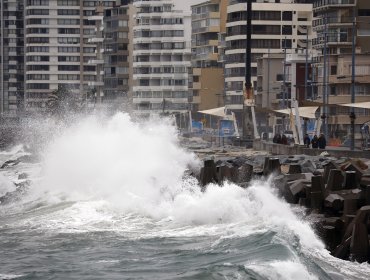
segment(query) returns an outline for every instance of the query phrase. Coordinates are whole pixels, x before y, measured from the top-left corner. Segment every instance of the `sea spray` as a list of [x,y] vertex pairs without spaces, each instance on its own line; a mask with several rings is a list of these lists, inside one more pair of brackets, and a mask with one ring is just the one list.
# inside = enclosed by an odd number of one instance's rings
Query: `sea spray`
[[[244,189],[227,181],[221,186],[210,184],[203,193],[195,178],[183,175],[189,166],[200,165],[196,157],[179,146],[176,129],[169,120],[151,120],[139,124],[132,122],[126,114],[119,114],[105,122],[93,117],[85,119],[62,130],[50,143],[44,154],[41,174],[34,175],[31,193],[34,199],[33,206],[29,198],[22,208],[19,201],[13,206],[19,213],[13,211],[7,218],[6,211],[0,213],[6,217],[0,227],[0,232],[7,238],[1,238],[0,246],[10,246],[7,237],[17,235],[15,248],[7,250],[3,260],[2,273],[9,274],[15,271],[20,274],[28,274],[30,267],[39,272],[39,278],[67,278],[72,275],[63,272],[63,268],[71,267],[80,273],[76,278],[89,279],[93,273],[103,273],[109,278],[118,275],[122,278],[189,279],[225,277],[236,279],[329,279],[329,274],[338,273],[346,275],[348,279],[365,279],[370,268],[334,259],[329,255],[308,224],[297,217],[288,204],[278,198],[268,181],[253,181],[248,189]],[[34,254],[39,254],[38,267],[31,262]],[[22,254],[23,258],[21,262],[6,261],[18,256]],[[51,259],[57,268],[48,269]]]

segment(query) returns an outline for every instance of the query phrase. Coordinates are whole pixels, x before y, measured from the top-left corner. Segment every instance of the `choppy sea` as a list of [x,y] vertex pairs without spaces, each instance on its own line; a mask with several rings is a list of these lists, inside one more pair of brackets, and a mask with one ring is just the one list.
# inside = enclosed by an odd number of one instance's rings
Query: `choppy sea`
[[[119,114],[103,122],[91,117],[58,131],[43,144],[40,160],[36,162],[21,163],[1,169],[0,176],[0,197],[16,189],[16,185],[29,179],[30,185],[27,192],[5,203],[0,204],[0,279],[293,279],[370,279],[370,265],[344,261],[332,257],[315,234],[301,209],[292,207],[278,198],[268,181],[254,181],[248,189],[243,189],[231,183],[226,183],[222,186],[209,185],[205,192],[201,192],[196,180],[186,175],[189,168],[197,168],[200,164],[195,155],[180,146],[175,127],[167,120],[153,120],[135,124],[127,115]],[[23,144],[0,153],[0,163],[29,154]],[[19,179],[19,175],[26,173],[28,179]]]

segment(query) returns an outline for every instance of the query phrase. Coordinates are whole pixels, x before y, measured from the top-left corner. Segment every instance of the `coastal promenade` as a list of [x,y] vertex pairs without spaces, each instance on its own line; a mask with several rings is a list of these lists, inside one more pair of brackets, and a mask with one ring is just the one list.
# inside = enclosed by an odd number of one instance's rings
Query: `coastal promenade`
[[370,150],[356,150],[352,151],[346,147],[330,147],[330,146],[325,149],[320,149],[306,148],[305,146],[295,145],[287,145],[277,144],[269,142],[262,140],[255,140],[253,143],[253,149],[257,151],[264,151],[269,153],[273,155],[297,155],[302,154],[312,156],[317,156],[324,152],[328,152],[330,156],[336,157],[363,158],[370,159]]

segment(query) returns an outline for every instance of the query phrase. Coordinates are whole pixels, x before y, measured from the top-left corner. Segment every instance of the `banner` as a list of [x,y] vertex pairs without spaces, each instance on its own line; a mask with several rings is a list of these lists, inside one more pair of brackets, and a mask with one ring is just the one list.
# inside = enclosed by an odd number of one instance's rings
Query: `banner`
[[221,137],[225,137],[234,136],[235,134],[235,129],[234,122],[230,120],[220,120],[219,130],[219,134]]
[[194,121],[193,119],[192,124],[192,132],[197,135],[201,135],[203,131],[203,123],[200,121]]

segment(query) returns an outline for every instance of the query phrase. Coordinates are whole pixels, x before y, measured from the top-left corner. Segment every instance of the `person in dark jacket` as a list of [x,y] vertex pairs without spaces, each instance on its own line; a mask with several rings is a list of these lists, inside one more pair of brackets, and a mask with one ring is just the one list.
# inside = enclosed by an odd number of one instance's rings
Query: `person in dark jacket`
[[312,148],[318,148],[318,139],[317,135],[314,135],[313,139],[311,141]]
[[320,137],[318,139],[318,145],[319,149],[325,149],[326,147],[326,140],[324,134],[320,134]]
[[288,145],[288,140],[285,134],[283,134],[281,138],[281,144],[286,145]]
[[309,148],[311,141],[308,135],[309,134],[305,134],[304,141],[304,145],[308,148]]

